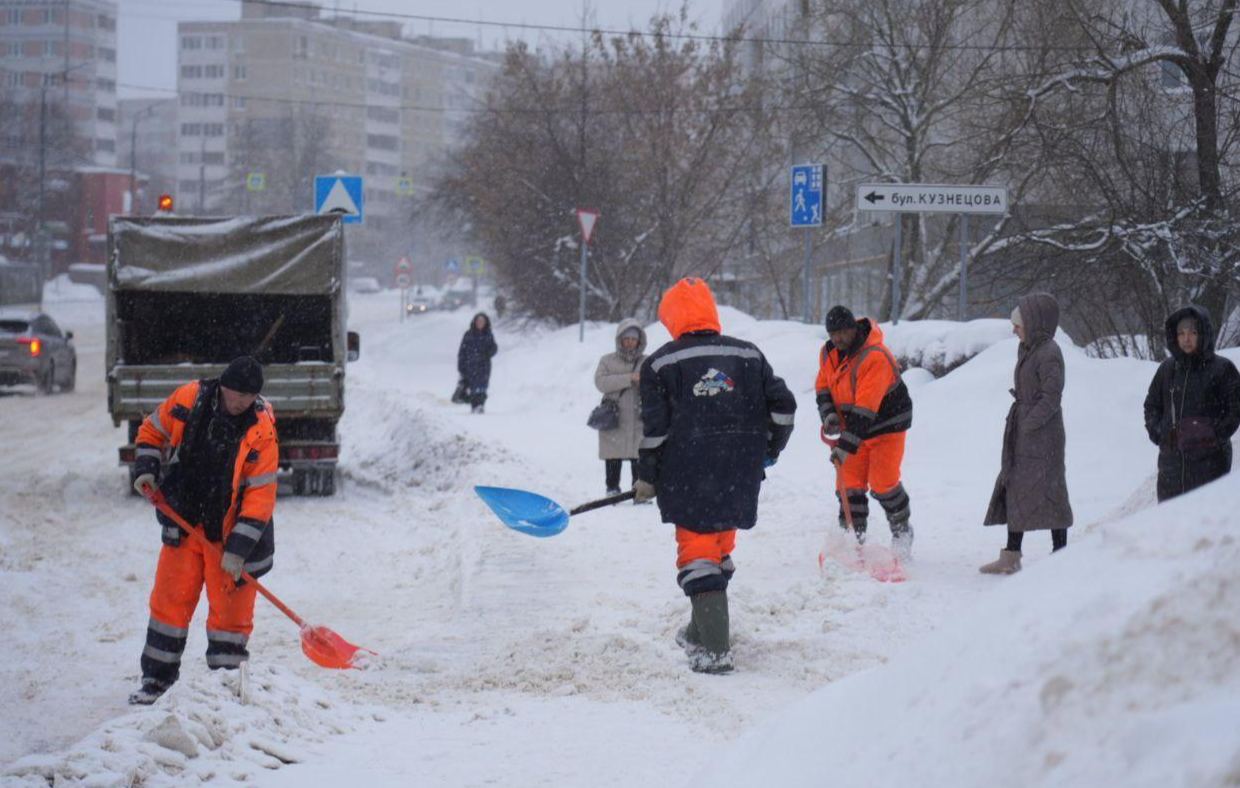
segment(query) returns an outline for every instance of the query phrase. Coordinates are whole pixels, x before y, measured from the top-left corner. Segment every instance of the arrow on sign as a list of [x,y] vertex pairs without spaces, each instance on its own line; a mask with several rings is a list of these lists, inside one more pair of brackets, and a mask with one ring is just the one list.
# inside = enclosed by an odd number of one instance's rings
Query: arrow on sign
[[872,204],[885,199],[885,196],[872,191],[869,194],[865,195],[865,199]]

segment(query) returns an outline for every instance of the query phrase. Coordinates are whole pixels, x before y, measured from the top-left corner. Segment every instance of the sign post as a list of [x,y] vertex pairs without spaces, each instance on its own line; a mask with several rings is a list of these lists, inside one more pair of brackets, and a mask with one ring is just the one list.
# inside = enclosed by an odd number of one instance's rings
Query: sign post
[[581,250],[581,272],[579,312],[579,342],[584,342],[584,328],[586,309],[587,277],[588,248],[593,229],[600,215],[598,211],[590,209],[578,208],[576,212],[580,227],[582,239]]
[[412,283],[412,266],[407,256],[403,254],[394,267],[394,283],[400,290],[401,295],[400,302],[400,321],[404,322],[406,318],[408,295],[408,289]]
[[790,227],[805,227],[805,259],[803,269],[803,322],[808,323],[813,322],[810,294],[810,287],[812,255],[812,228],[822,226],[824,209],[824,193],[826,178],[826,166],[818,164],[792,166],[790,177]]
[[892,304],[892,323],[898,324],[902,305],[900,287],[902,279],[902,215],[908,213],[956,213],[960,218],[961,265],[958,316],[962,322],[967,318],[968,218],[970,214],[1003,214],[1009,211],[1008,191],[1006,186],[891,183],[862,183],[857,185],[855,201],[857,211],[896,213],[893,265]]

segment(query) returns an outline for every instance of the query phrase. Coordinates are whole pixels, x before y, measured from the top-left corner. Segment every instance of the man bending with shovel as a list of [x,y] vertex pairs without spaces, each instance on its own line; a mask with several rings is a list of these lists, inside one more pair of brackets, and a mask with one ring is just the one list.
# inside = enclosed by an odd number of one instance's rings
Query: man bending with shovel
[[676,524],[678,583],[691,602],[691,621],[677,634],[677,641],[687,652],[694,672],[721,673],[733,670],[726,589],[735,569],[732,559],[737,530],[755,526],[759,491],[765,468],[773,464],[786,445],[793,429],[795,399],[755,345],[722,334],[714,298],[704,280],[686,277],[664,294],[658,317],[674,338],[646,359],[640,373],[640,397],[644,439],[640,445],[635,499],[638,503],[656,497],[663,522]]
[[160,511],[163,544],[150,601],[150,618],[141,663],[142,687],[128,698],[131,704],[153,704],[177,679],[191,619],[205,583],[209,605],[206,660],[210,669],[236,669],[248,656],[246,645],[252,629],[256,590],[253,584],[238,584],[243,571],[256,578],[271,570],[274,548],[272,516],[275,504],[278,449],[274,416],[268,402],[258,396],[263,384],[263,368],[251,356],[235,359],[218,379],[199,380],[181,386],[144,420],[138,434],[135,489],[149,498],[158,488],[174,511],[192,525],[200,525],[209,542],[223,545],[222,559],[216,561],[197,539],[192,539]]

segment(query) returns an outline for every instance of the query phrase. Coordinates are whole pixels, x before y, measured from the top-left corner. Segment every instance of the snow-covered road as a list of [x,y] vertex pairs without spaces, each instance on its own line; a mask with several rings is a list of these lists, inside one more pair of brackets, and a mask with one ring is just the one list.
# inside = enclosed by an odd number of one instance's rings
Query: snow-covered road
[[[912,500],[917,556],[906,583],[889,585],[837,570],[821,577],[815,558],[835,514],[832,477],[818,434],[812,387],[822,328],[756,320],[724,309],[724,330],[758,343],[799,398],[798,429],[764,487],[758,527],[739,538],[731,597],[737,673],[722,678],[692,674],[671,638],[688,607],[675,582],[673,539],[653,507],[621,506],[581,516],[554,539],[535,540],[503,528],[471,492],[474,484],[523,487],[572,505],[602,495],[602,465],[585,418],[598,399],[591,377],[598,356],[612,348],[614,326],[590,327],[579,345],[575,329],[521,332],[503,322],[486,415],[450,404],[457,345],[470,313],[433,313],[400,324],[395,294],[354,297],[350,325],[363,335],[362,360],[349,369],[340,494],[331,499],[281,498],[277,508],[277,556],[268,584],[301,614],[383,654],[381,666],[363,672],[326,673],[301,657],[296,628],[261,600],[251,648],[256,671],[285,694],[324,693],[339,724],[283,730],[300,763],[244,761],[220,746],[177,768],[156,765],[144,749],[77,741],[110,725],[137,730],[147,723],[123,704],[136,681],[159,534],[148,504],[125,494],[125,475],[114,462],[124,429],[113,429],[104,403],[102,302],[58,303],[51,312],[79,337],[79,385],[72,395],[0,397],[0,596],[0,765],[39,753],[26,777],[112,759],[152,784],[180,785],[206,772],[267,785],[336,785],[365,773],[367,785],[505,786],[677,784],[729,749],[738,734],[832,681],[884,663],[995,586],[975,568],[996,555],[1003,533],[979,526],[993,483],[1015,352],[1015,340],[1001,341],[943,380],[917,385],[905,478]],[[1079,525],[1073,540],[1120,506],[1143,503],[1154,454],[1140,428],[1140,402],[1153,365],[1134,361],[1100,362],[1068,354],[1069,483]],[[182,676],[166,703],[194,712],[196,697],[216,697],[220,677],[206,675],[201,613],[191,632]],[[1050,537],[1027,540],[1028,566],[1045,559]],[[652,349],[667,337],[654,327]],[[886,539],[881,515],[872,532]]]

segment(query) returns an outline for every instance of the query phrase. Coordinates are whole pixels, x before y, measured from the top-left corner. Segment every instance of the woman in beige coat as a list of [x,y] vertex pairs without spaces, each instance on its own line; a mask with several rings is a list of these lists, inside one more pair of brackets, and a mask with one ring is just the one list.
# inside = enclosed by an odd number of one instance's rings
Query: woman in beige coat
[[647,341],[645,332],[636,320],[628,319],[618,325],[616,336],[616,350],[603,356],[598,363],[594,377],[596,388],[608,399],[615,400],[619,406],[619,424],[617,428],[599,432],[599,457],[605,461],[607,495],[620,493],[621,466],[624,460],[629,460],[631,479],[636,482],[635,465],[642,436],[642,426],[639,407],[638,384]]

